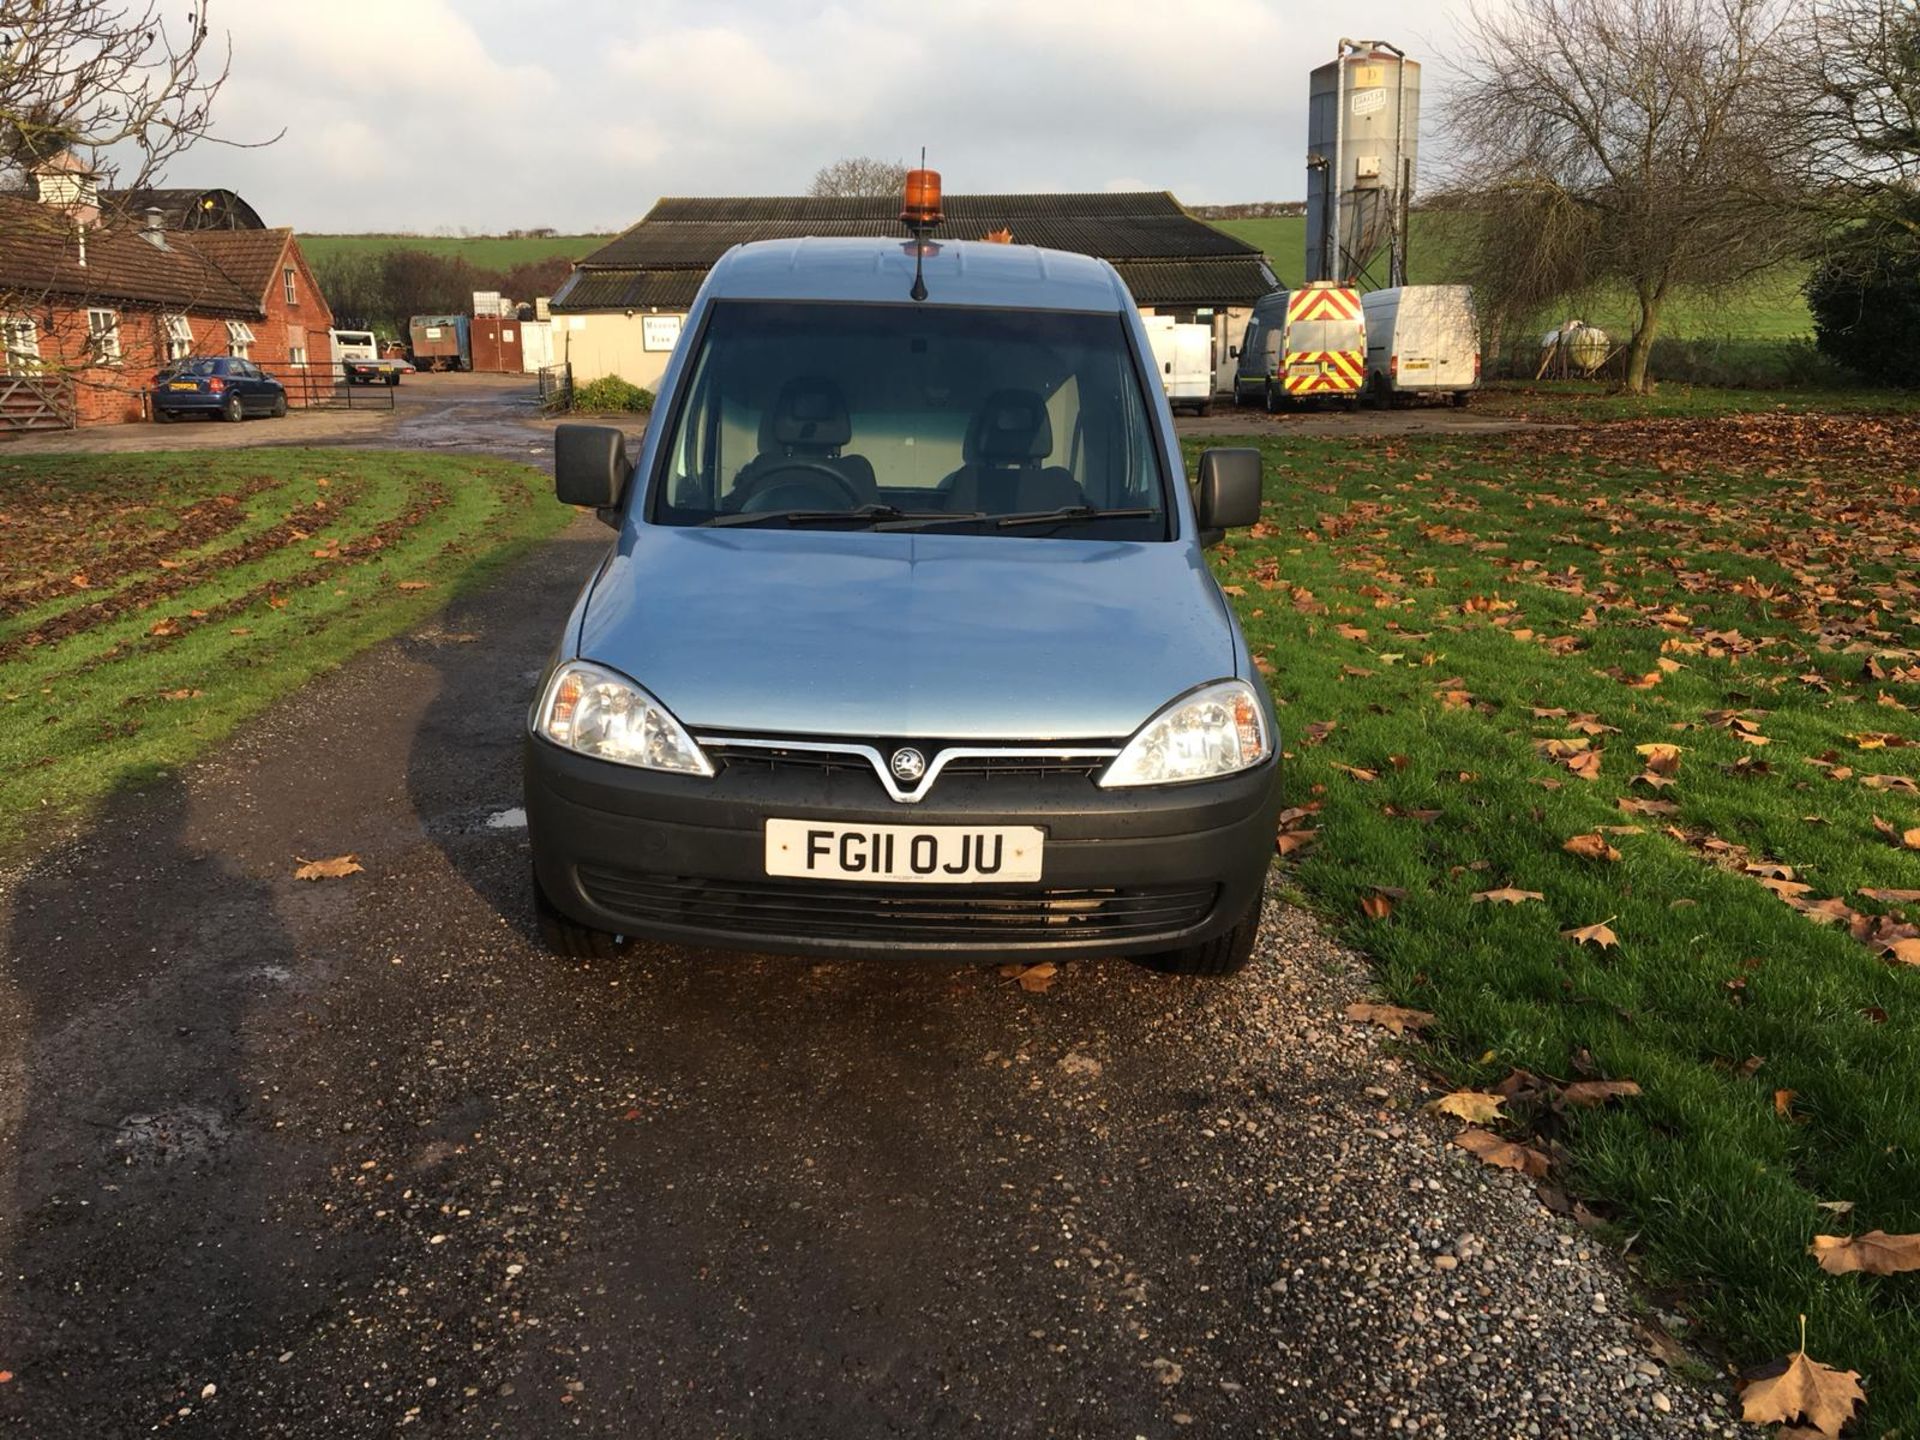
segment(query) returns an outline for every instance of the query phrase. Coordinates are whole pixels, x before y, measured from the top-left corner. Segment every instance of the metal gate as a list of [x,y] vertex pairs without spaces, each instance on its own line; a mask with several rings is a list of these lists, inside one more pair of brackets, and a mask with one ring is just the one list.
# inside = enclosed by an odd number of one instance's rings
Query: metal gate
[[573,384],[570,362],[542,367],[538,372],[540,407],[544,413],[568,412],[572,408]]
[[21,431],[71,429],[77,424],[72,376],[0,376],[0,431]]

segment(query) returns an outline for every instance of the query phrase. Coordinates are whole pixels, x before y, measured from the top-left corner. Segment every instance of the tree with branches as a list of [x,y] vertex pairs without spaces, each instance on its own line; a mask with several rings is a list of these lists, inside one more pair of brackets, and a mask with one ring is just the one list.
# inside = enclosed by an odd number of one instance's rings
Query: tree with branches
[[819,169],[813,178],[807,193],[816,197],[898,196],[902,192],[908,168],[903,162],[883,160],[864,155],[840,159]]
[[[25,189],[35,168],[67,152],[77,157],[100,191],[117,197],[157,185],[172,161],[210,134],[212,105],[227,76],[229,56],[224,46],[215,53],[207,18],[208,0],[195,0],[177,9],[158,0],[136,0],[118,5],[97,0],[0,0],[0,187]],[[99,224],[112,225],[111,201]]]
[[1536,320],[1547,307],[1609,286],[1630,293],[1636,308],[1625,360],[1624,389],[1639,394],[1648,388],[1651,350],[1676,295],[1722,296],[1782,261],[1807,252],[1809,229],[1783,200],[1799,177],[1772,122],[1778,70],[1790,60],[1794,33],[1791,0],[1514,0],[1498,8],[1475,9],[1467,24],[1461,76],[1446,106],[1456,147],[1456,203],[1473,215],[1470,275],[1495,320]]

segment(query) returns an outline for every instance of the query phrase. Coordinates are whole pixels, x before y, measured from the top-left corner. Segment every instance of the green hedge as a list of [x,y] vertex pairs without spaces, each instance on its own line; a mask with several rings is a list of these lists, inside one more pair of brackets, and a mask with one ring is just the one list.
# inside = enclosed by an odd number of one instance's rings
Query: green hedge
[[573,387],[572,408],[577,411],[600,412],[650,412],[656,402],[653,392],[635,385],[616,375],[610,375]]

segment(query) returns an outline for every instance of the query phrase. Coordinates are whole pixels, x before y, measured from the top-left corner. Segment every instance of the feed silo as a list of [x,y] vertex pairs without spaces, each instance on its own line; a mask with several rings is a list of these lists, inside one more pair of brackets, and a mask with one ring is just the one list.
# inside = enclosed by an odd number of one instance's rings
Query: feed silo
[[1310,81],[1306,279],[1358,282],[1385,247],[1390,252],[1385,284],[1404,284],[1406,215],[1414,183],[1420,100],[1420,64],[1386,41],[1340,39],[1337,58],[1312,70]]

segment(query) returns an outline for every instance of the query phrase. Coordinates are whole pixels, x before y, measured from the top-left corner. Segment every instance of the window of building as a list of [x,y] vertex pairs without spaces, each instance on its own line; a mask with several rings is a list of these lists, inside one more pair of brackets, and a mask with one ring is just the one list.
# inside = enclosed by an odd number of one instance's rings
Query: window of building
[[295,328],[288,331],[288,359],[290,364],[297,367],[304,367],[307,363],[306,331]]
[[228,320],[226,324],[230,345],[229,353],[235,357],[244,359],[250,357],[250,348],[255,341],[255,336],[250,327],[244,321]]
[[121,359],[120,338],[118,332],[119,318],[117,312],[107,309],[89,309],[87,313],[88,321],[88,342],[90,354],[97,363],[118,363]]
[[170,314],[163,317],[163,332],[164,352],[167,360],[173,361],[185,358],[192,352],[193,338],[188,317],[182,314]]
[[294,305],[298,303],[296,288],[296,270],[291,267],[283,268],[283,281],[285,300],[287,304]]
[[0,317],[0,343],[4,349],[4,373],[11,375],[29,374],[38,369],[40,357],[37,324],[23,315]]

